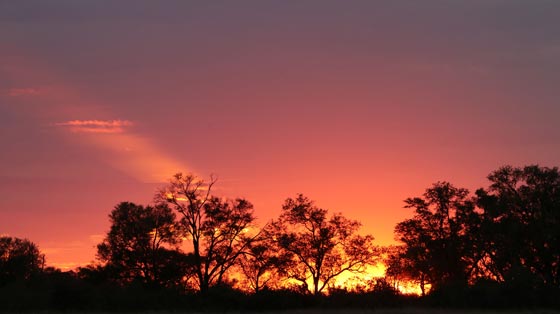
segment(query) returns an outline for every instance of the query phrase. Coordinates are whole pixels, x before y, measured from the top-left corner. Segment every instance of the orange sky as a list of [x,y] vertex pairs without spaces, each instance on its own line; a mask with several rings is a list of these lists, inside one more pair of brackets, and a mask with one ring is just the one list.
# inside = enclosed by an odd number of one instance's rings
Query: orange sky
[[327,1],[283,2],[253,1],[198,3],[171,1],[165,4],[140,1],[36,2],[32,6],[18,1],[0,2],[0,234],[30,238],[47,254],[47,263],[68,269],[94,260],[95,247],[109,227],[107,215],[119,201],[150,203],[154,193],[173,172],[190,171],[207,178],[212,172],[220,177],[215,193],[231,197],[242,196],[253,202],[261,224],[278,215],[284,199],[301,192],[317,201],[318,205],[363,222],[363,232],[374,234],[378,244],[393,244],[393,225],[412,214],[402,207],[404,198],[420,195],[431,183],[442,179],[472,190],[486,185],[485,175],[503,164],[557,166],[560,158],[560,132],[557,126],[560,72],[560,41],[557,35],[560,4],[553,2],[468,1],[451,3],[436,1],[409,2]]

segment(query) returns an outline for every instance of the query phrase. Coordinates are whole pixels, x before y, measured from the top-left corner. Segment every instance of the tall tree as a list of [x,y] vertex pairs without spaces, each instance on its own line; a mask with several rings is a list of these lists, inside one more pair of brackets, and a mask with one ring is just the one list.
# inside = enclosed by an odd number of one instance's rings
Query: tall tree
[[22,239],[6,236],[2,236],[0,239],[0,283],[4,283],[15,280],[28,280],[35,274],[39,273],[43,269],[45,260],[44,256],[39,250],[37,246],[32,242],[26,239]]
[[523,286],[534,285],[542,285],[556,287],[560,287],[560,174],[557,168],[550,168],[533,165],[520,168],[508,166],[503,167],[491,173],[488,177],[491,184],[488,189],[478,189],[477,194],[478,204],[484,211],[483,229],[482,233],[485,239],[489,262],[489,269],[497,280],[509,282],[520,281]]
[[279,248],[291,255],[291,263],[285,266],[285,275],[300,282],[305,287],[309,286],[307,281],[311,281],[313,294],[319,294],[335,278],[345,272],[362,272],[375,261],[376,254],[372,235],[361,236],[357,234],[360,224],[356,221],[347,219],[340,214],[335,214],[329,217],[326,209],[319,208],[308,198],[300,194],[295,199],[289,198],[285,201],[279,220],[273,223],[276,240]]
[[449,284],[466,284],[476,272],[480,257],[476,231],[480,224],[480,218],[470,197],[468,190],[455,187],[447,182],[438,182],[424,192],[423,197],[407,198],[405,208],[414,208],[414,217],[398,223],[395,229],[396,237],[404,244],[405,248],[400,257],[405,260],[409,274],[414,274],[423,288],[426,283],[431,283],[434,289]]
[[183,264],[186,258],[177,248],[183,234],[181,227],[175,220],[175,215],[167,205],[150,206],[143,206],[128,202],[122,202],[115,207],[109,215],[111,226],[104,240],[97,247],[97,256],[102,262],[106,263],[105,270],[113,274],[116,280],[124,283],[136,280],[140,280],[147,283],[163,285],[176,284],[184,274],[176,268]]
[[226,272],[235,265],[239,257],[246,252],[253,238],[247,236],[254,220],[253,205],[245,199],[225,200],[211,195],[211,190],[216,181],[212,176],[208,183],[191,174],[184,175],[180,173],[174,176],[169,185],[160,191],[156,196],[157,202],[168,204],[174,208],[181,216],[181,223],[191,242],[193,251],[192,257],[197,286],[201,292],[205,292],[212,286],[223,282]]

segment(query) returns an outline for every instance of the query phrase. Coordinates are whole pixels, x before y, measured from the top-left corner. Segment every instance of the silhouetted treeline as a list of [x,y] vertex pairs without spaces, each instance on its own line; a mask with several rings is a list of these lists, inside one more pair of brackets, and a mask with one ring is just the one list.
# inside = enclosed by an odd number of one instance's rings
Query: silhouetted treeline
[[[426,190],[422,197],[406,199],[406,207],[414,208],[414,217],[399,223],[395,229],[396,236],[404,245],[390,256],[388,274],[394,278],[402,277],[417,282],[422,288],[429,284],[433,291],[443,295],[454,289],[467,289],[479,286],[494,290],[502,288],[512,295],[516,294],[520,297],[552,291],[557,291],[560,286],[560,175],[557,168],[544,168],[536,166],[529,166],[522,168],[504,167],[492,172],[488,177],[491,185],[485,189],[479,189],[472,196],[467,189],[457,188],[447,182],[438,182]],[[521,289],[525,294],[513,293]]]
[[392,290],[358,291],[335,290],[329,295],[322,295],[305,294],[292,289],[262,290],[258,293],[251,293],[233,288],[227,285],[210,287],[205,293],[180,291],[176,289],[151,287],[136,282],[123,286],[106,283],[96,283],[79,278],[78,273],[70,272],[51,271],[44,273],[42,277],[23,282],[13,282],[0,288],[0,311],[7,311],[11,312],[53,310],[60,311],[144,311],[173,310],[185,312],[248,311],[297,309],[306,308],[361,308],[396,307],[416,304],[418,297],[401,295]]
[[[109,215],[111,226],[104,239],[97,247],[97,263],[69,272],[44,267],[45,258],[31,241],[7,237],[0,238],[0,309],[7,310],[158,310],[169,309],[201,311],[210,310],[269,310],[312,307],[325,308],[367,308],[401,306],[435,306],[499,308],[506,307],[560,307],[560,174],[557,168],[530,166],[519,168],[507,166],[490,173],[490,187],[479,189],[473,194],[448,182],[436,182],[422,196],[405,199],[405,207],[413,210],[412,217],[396,224],[395,235],[402,245],[387,247],[375,246],[371,235],[360,235],[358,222],[316,206],[312,200],[300,194],[285,201],[280,216],[261,227],[256,226],[252,203],[244,199],[223,199],[212,194],[215,179],[206,182],[192,175],[178,174],[156,194],[153,205],[145,206],[127,202],[119,203]],[[363,279],[343,287],[337,280],[343,273],[364,277],[379,262],[387,266],[385,278]],[[404,286],[419,289],[421,296],[402,294]]]
[[360,223],[346,218],[340,214],[329,214],[328,210],[317,207],[313,201],[300,194],[293,198],[288,198],[283,205],[281,215],[261,228],[254,224],[255,218],[252,204],[246,199],[225,199],[212,195],[212,189],[216,181],[212,177],[208,183],[192,175],[176,174],[170,183],[156,194],[154,206],[145,206],[124,202],[117,205],[110,214],[111,228],[102,243],[98,244],[98,258],[101,263],[86,270],[89,276],[107,279],[119,285],[126,285],[132,282],[140,282],[148,286],[174,288],[186,291],[197,291],[203,294],[214,286],[231,285],[236,288],[258,292],[264,289],[290,288],[305,293],[320,294],[333,285],[336,279],[344,273],[366,272],[368,266],[379,262],[377,249],[373,243],[373,237],[358,234]]

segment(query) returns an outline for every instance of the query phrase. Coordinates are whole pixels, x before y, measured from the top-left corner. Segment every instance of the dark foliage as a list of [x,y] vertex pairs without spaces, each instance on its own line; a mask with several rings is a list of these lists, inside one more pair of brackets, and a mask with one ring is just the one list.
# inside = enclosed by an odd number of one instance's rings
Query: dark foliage
[[235,266],[240,257],[248,252],[248,247],[254,239],[246,234],[255,219],[253,212],[253,206],[249,201],[240,198],[224,200],[211,194],[212,188],[216,181],[212,176],[208,183],[192,174],[185,175],[178,173],[172,179],[169,185],[160,191],[155,198],[156,202],[164,206],[170,205],[181,217],[180,222],[188,237],[192,246],[192,258],[190,282],[200,291],[205,292],[214,286],[219,286],[224,283],[227,271]]
[[376,254],[372,235],[362,236],[357,233],[361,223],[346,218],[340,214],[334,214],[328,217],[328,210],[319,208],[309,199],[300,193],[295,199],[288,198],[283,205],[282,212],[278,221],[272,223],[272,231],[277,247],[288,256],[289,262],[283,265],[283,275],[291,279],[297,280],[306,288],[309,280],[312,284],[310,290],[316,295],[322,292],[325,287],[337,277],[346,272],[364,272],[368,266],[375,263]]
[[33,243],[26,239],[21,239],[12,237],[2,236],[0,239],[0,286],[14,281],[23,280],[28,280],[39,273],[44,266],[45,259],[43,254],[41,254],[37,246]]
[[83,275],[92,277],[99,276],[112,279],[121,284],[137,281],[157,286],[173,286],[180,285],[187,268],[188,257],[174,246],[178,244],[183,233],[180,224],[176,223],[175,215],[167,205],[159,205],[154,207],[137,205],[133,203],[124,202],[117,205],[110,214],[111,228],[104,240],[97,247],[98,258],[105,264],[97,268],[83,269]]
[[[396,225],[396,235],[403,245],[374,250],[370,237],[355,234],[360,224],[337,214],[330,216],[303,195],[287,200],[279,219],[249,237],[246,233],[254,219],[251,204],[243,199],[225,200],[209,195],[214,179],[208,185],[192,176],[178,175],[160,197],[156,207],[124,203],[117,205],[110,216],[112,227],[98,248],[101,264],[80,268],[74,273],[44,267],[44,257],[32,241],[0,236],[0,311],[16,312],[31,311],[171,311],[192,312],[289,310],[306,308],[325,309],[372,309],[382,307],[436,307],[508,309],[515,308],[560,308],[560,174],[557,168],[530,166],[524,168],[502,167],[489,176],[490,186],[473,194],[445,182],[437,182],[420,197],[406,199],[406,207],[414,208],[414,216]],[[354,288],[334,288],[326,283],[344,271],[362,271],[382,253],[388,267],[386,276]],[[423,297],[401,295],[396,287],[402,280],[433,288]],[[235,269],[245,276],[252,293],[234,288],[237,281],[227,277],[227,271]],[[194,251],[186,254],[175,247],[185,235],[192,241]],[[288,282],[272,285],[288,278],[301,282],[290,290]],[[190,290],[189,279],[198,285]],[[181,216],[179,221],[169,205]]]
[[[479,259],[477,243],[475,238],[478,234],[472,230],[478,228],[480,219],[473,202],[468,196],[468,190],[455,187],[447,182],[439,182],[426,190],[422,197],[405,199],[406,207],[414,209],[414,217],[397,224],[395,231],[396,237],[405,245],[404,250],[393,263],[407,261],[400,268],[421,284],[420,285],[424,293],[424,285],[429,282],[434,289],[450,284],[465,285],[476,271]],[[394,270],[397,265],[392,265]]]
[[489,189],[481,189],[477,191],[478,204],[484,211],[481,235],[489,255],[488,269],[496,280],[505,282],[509,285],[517,285],[521,284],[531,289],[539,289],[543,287],[560,288],[560,174],[557,168],[543,168],[536,166],[529,166],[522,168],[508,167],[499,168],[488,176],[491,183]]

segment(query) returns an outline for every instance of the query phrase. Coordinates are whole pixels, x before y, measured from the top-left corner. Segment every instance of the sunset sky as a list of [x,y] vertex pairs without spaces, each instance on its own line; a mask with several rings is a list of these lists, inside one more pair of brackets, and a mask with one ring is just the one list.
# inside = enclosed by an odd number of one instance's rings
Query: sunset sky
[[283,200],[300,192],[317,201],[319,206],[363,222],[363,233],[372,233],[379,245],[393,244],[393,225],[412,215],[403,205],[403,199],[418,195],[439,179],[473,190],[487,185],[486,174],[504,164],[560,166],[560,1],[474,0],[452,1],[325,1],[147,1],[76,0],[34,1],[0,1],[0,234],[31,239],[47,255],[47,263],[66,269],[94,261],[95,248],[109,228],[108,214],[119,201],[150,203],[157,188],[162,187],[174,172],[192,172],[206,179],[212,173],[219,177],[215,192],[221,196],[245,197],[253,203],[261,225],[279,214]]

